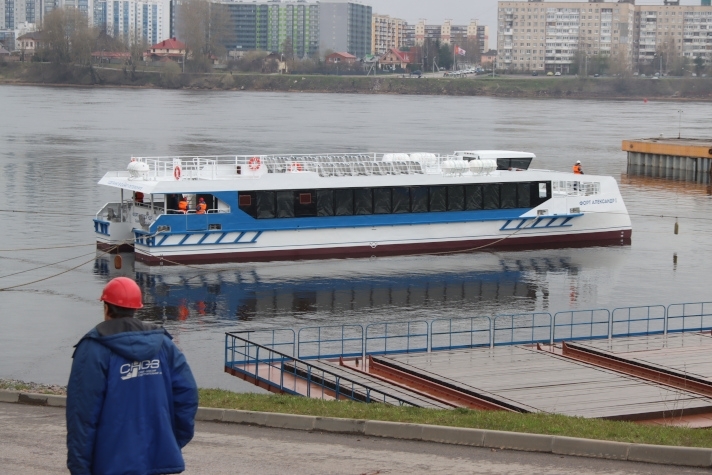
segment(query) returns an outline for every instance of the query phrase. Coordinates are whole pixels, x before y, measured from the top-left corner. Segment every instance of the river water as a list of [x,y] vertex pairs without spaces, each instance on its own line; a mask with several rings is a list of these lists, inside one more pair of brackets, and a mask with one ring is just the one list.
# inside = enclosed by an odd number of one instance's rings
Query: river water
[[[518,312],[555,311],[710,300],[708,272],[712,265],[712,189],[705,185],[626,175],[626,154],[620,150],[622,139],[661,136],[708,137],[712,108],[708,103],[543,100],[461,97],[217,92],[0,86],[0,219],[0,288],[34,282],[0,294],[0,377],[56,384],[67,383],[73,344],[101,318],[100,290],[111,277],[124,274],[140,281],[147,305],[140,318],[163,323],[187,355],[200,386],[247,390],[254,388],[222,372],[224,336],[226,330],[445,318]],[[618,179],[634,225],[631,246],[487,252],[453,255],[162,268],[146,268],[126,256],[121,270],[114,269],[113,260],[95,252],[92,217],[105,202],[118,200],[118,191],[95,184],[106,171],[125,169],[129,156],[352,152],[451,151],[467,149],[509,149],[536,152],[535,167],[568,170],[578,158],[586,173],[611,175]],[[672,233],[677,216],[680,233]]]

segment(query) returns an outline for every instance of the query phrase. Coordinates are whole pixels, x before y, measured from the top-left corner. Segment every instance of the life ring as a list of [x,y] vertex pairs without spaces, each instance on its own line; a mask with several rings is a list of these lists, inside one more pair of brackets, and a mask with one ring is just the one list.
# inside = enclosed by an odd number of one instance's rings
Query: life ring
[[303,171],[303,167],[302,163],[296,162],[292,162],[289,167],[289,171],[292,173],[299,172]]
[[250,159],[248,163],[250,170],[254,170],[252,171],[258,170],[261,166],[261,161],[259,157],[255,156],[251,158]]
[[175,165],[174,168],[173,173],[175,180],[180,180],[181,176],[181,168],[179,165]]

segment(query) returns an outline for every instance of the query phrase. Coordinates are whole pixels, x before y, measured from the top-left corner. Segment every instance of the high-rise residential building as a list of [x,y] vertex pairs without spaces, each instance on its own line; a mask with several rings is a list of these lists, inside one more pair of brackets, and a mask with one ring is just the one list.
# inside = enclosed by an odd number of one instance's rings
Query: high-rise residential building
[[350,2],[320,1],[319,6],[319,49],[321,55],[330,50],[336,52],[347,52],[361,58],[371,53],[371,39],[372,7],[365,5]]
[[139,44],[144,43],[150,45],[155,44],[170,37],[171,13],[169,0],[98,0],[93,8],[93,21],[95,25],[103,30],[110,36],[120,39],[128,44]]
[[26,24],[36,24],[41,22],[42,4],[42,0],[0,0],[0,30],[14,30],[20,28]]
[[422,45],[428,40],[439,41],[445,44],[457,43],[462,44],[469,42],[480,41],[480,51],[483,53],[482,40],[486,39],[488,44],[488,27],[482,25],[478,25],[478,21],[474,19],[468,24],[453,24],[451,20],[445,20],[442,25],[427,25],[424,20],[420,20],[414,27],[414,45]]
[[576,62],[603,55],[616,58],[621,64],[634,69],[666,54],[673,54],[689,58],[703,56],[708,62],[712,57],[712,7],[703,5],[680,5],[679,0],[666,0],[660,5],[636,5],[634,0],[574,2],[546,2],[539,0],[498,2],[498,68],[514,70],[534,70],[568,72]]
[[372,14],[371,37],[371,53],[381,56],[391,49],[399,49],[406,45],[406,32],[405,27],[407,24],[404,20],[386,15]]

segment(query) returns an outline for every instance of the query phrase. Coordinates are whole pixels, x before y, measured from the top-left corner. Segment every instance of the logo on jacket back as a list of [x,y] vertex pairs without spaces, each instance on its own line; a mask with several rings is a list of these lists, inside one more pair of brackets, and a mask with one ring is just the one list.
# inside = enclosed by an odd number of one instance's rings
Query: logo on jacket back
[[123,364],[120,368],[121,379],[126,380],[138,377],[162,374],[160,367],[160,362],[157,358],[153,360],[145,360],[140,362],[136,361],[132,363]]

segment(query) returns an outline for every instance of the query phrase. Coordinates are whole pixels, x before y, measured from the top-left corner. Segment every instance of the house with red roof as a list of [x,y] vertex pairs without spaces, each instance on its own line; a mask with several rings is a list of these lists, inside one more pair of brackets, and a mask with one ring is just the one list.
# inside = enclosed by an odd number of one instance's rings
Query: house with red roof
[[347,52],[335,52],[325,57],[327,63],[337,64],[341,64],[343,63],[347,64],[351,64],[357,61],[357,57]]
[[408,64],[415,62],[415,55],[410,52],[405,52],[395,48],[391,48],[384,54],[380,57],[379,62],[382,68],[387,69],[394,69],[398,68],[405,69]]
[[144,54],[144,60],[156,62],[163,60],[171,60],[182,63],[185,59],[187,55],[187,45],[174,37],[160,42],[150,47]]

